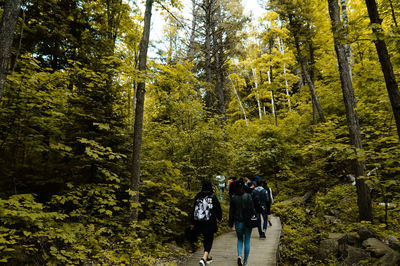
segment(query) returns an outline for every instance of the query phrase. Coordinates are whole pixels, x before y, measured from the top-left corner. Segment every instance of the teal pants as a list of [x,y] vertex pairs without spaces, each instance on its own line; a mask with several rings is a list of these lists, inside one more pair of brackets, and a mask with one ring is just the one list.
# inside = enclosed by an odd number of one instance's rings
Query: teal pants
[[235,224],[235,228],[238,240],[237,241],[237,248],[238,256],[242,256],[243,246],[244,244],[244,262],[246,263],[248,260],[249,255],[250,251],[250,241],[252,229],[246,227],[243,222],[236,222]]

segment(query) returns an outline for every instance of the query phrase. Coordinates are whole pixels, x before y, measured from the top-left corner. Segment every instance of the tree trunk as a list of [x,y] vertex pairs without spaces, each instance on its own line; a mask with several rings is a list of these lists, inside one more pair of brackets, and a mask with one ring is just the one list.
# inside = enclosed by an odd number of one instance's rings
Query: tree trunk
[[396,81],[393,70],[386,44],[382,36],[383,30],[381,26],[382,21],[379,16],[379,14],[375,0],[366,0],[366,3],[371,23],[375,25],[372,28],[373,32],[376,38],[375,43],[376,48],[381,66],[384,76],[388,93],[390,100],[396,123],[397,128],[397,132],[400,140],[400,95],[397,82]]
[[[338,39],[338,35],[344,30],[340,18],[340,8],[337,0],[328,0],[330,17],[331,17],[332,26],[332,30],[334,38],[334,43],[338,61],[343,96],[346,110],[346,114],[350,136],[350,140],[355,149],[362,149],[362,143],[359,122],[356,110],[356,105],[352,83],[350,67],[346,53],[346,46]],[[356,180],[359,215],[360,220],[372,221],[373,217],[372,214],[371,197],[369,187],[366,185],[364,180],[359,178],[364,175],[364,164],[356,159],[354,159],[353,164]]]
[[[349,21],[347,11],[347,7],[346,0],[340,0],[342,9],[343,24],[345,31],[345,38],[347,41],[349,33],[348,32]],[[344,46],[345,47],[346,57],[348,61],[350,73],[350,77],[352,81],[352,75],[351,60],[352,56],[351,49],[350,45],[346,43]]]
[[[206,22],[205,29],[206,27],[205,36],[205,52],[206,56],[205,60],[206,80],[210,86],[212,84],[212,80],[211,59],[212,52],[211,49],[211,38],[212,16],[212,4],[210,0],[206,0],[205,3],[204,9],[206,14],[205,21]],[[211,90],[210,91],[211,87],[208,87],[206,93],[205,98],[206,96],[206,108],[210,110],[213,106],[213,98]]]
[[287,77],[286,64],[284,64],[284,73],[285,83],[286,93],[288,104],[289,112],[291,112],[292,111],[291,106],[291,102],[289,89]]
[[257,78],[256,74],[256,70],[253,68],[252,70],[255,84],[256,90],[256,94],[255,94],[258,107],[259,115],[260,120],[262,120],[262,112],[261,105],[259,97],[258,86]]
[[22,41],[24,33],[25,21],[25,12],[23,9],[22,18],[22,22],[20,31],[20,35],[18,44],[18,48],[13,62],[12,65],[11,69],[11,73],[13,73],[15,70],[16,65],[20,55],[22,46]]
[[239,105],[243,113],[246,124],[247,127],[248,125],[247,118],[245,110],[243,106],[239,95],[232,80],[232,79],[229,78],[232,84],[234,91],[235,94],[238,100],[239,104]]
[[[135,119],[134,124],[134,138],[132,159],[131,176],[131,190],[136,193],[132,196],[132,200],[135,204],[139,202],[140,173],[140,159],[142,142],[143,122],[144,105],[145,97],[145,81],[141,80],[138,84],[136,99]],[[154,0],[146,0],[146,6],[145,11],[143,32],[141,41],[139,47],[139,71],[145,72],[146,68],[149,39],[151,22],[152,8]],[[132,211],[132,218],[137,221],[138,215],[137,210]]]
[[15,30],[21,5],[21,0],[7,0],[5,3],[4,10],[1,21],[0,30],[0,102],[1,102],[6,80],[8,66],[11,53],[11,48],[13,39],[13,35]]
[[319,116],[320,122],[325,122],[324,114],[317,95],[316,92],[315,86],[313,81],[308,70],[307,69],[306,64],[302,55],[299,42],[298,37],[296,33],[294,33],[295,44],[297,52],[297,57],[306,82],[310,89],[312,99],[315,106],[317,110]]
[[[324,114],[317,95],[316,92],[315,86],[306,67],[305,63],[303,59],[300,59],[300,62],[301,68],[307,84],[309,86],[313,102],[319,116],[320,123],[321,122],[325,122]],[[300,57],[302,56],[300,55],[299,55]]]
[[221,51],[219,41],[219,37],[216,31],[215,25],[212,29],[213,44],[215,72],[216,81],[215,88],[218,99],[218,110],[224,121],[225,121],[226,117],[225,104],[225,97],[223,89],[223,79],[222,66],[220,54]]
[[[276,127],[278,125],[278,121],[276,111],[275,101],[274,96],[274,92],[272,87],[271,90],[271,102],[272,112],[275,124]],[[267,72],[268,76],[268,82],[270,86],[272,82],[272,67],[269,68],[271,69]]]
[[396,28],[398,27],[397,21],[394,9],[392,0],[389,0],[389,2],[390,4],[392,17]]
[[196,28],[197,24],[197,15],[196,4],[196,0],[192,0],[192,24],[190,37],[189,44],[188,52],[187,54],[189,61],[192,61],[194,59],[195,47]]
[[[287,98],[288,104],[289,112],[291,112],[291,103],[289,89],[287,77],[286,64],[285,62],[284,64],[284,71],[285,85]],[[282,41],[279,37],[278,39],[279,49],[282,55],[286,54],[285,53],[285,48],[283,40]]]

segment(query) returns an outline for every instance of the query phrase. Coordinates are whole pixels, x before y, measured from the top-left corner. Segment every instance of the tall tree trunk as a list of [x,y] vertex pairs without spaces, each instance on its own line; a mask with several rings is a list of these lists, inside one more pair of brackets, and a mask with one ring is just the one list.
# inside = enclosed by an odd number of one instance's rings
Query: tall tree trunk
[[255,94],[258,107],[259,115],[260,120],[262,120],[262,112],[261,105],[259,97],[258,84],[256,72],[256,71],[253,67],[252,71],[254,79],[256,90],[256,94]]
[[192,21],[191,32],[190,36],[188,52],[187,54],[188,58],[190,61],[194,59],[195,47],[196,28],[197,26],[197,17],[196,0],[192,0]]
[[14,31],[15,31],[19,13],[21,6],[21,0],[6,0],[0,26],[0,102],[1,102],[6,80],[7,73],[9,61],[11,53],[11,49],[13,38]]
[[[276,111],[275,101],[274,96],[274,91],[272,87],[271,90],[271,104],[272,112],[275,124],[276,127],[278,125],[278,121]],[[272,67],[270,67],[270,71],[269,69],[267,73],[268,75],[268,82],[270,86],[272,82]]]
[[[286,64],[285,62],[284,64],[284,73],[285,83],[286,93],[288,104],[289,112],[291,112],[291,102],[288,83],[287,77]],[[282,40],[278,37],[279,50],[283,56],[285,54],[285,50],[284,41]]]
[[[205,19],[206,24],[205,27],[205,53],[206,57],[205,60],[206,80],[209,85],[213,84],[212,83],[212,79],[211,58],[212,54],[211,47],[211,39],[212,17],[212,5],[211,0],[206,0],[204,5],[203,7],[205,11],[206,16]],[[206,93],[205,98],[206,96],[206,108],[210,110],[213,106],[213,96],[211,91],[211,87],[208,87]]]
[[397,21],[394,9],[392,0],[389,0],[389,2],[390,4],[392,17],[396,28],[398,27]]
[[18,48],[16,53],[15,58],[12,64],[11,71],[12,74],[15,70],[16,65],[20,55],[22,46],[22,41],[24,33],[25,21],[25,12],[23,9],[22,18],[22,22],[20,31],[20,35],[19,39]]
[[316,105],[313,98],[312,99],[312,104],[313,120],[313,124],[316,125],[317,125],[319,121],[318,118],[318,113]]
[[[349,21],[347,11],[347,7],[346,0],[340,0],[341,5],[342,9],[343,24],[345,31],[345,39],[347,40],[349,35],[348,31]],[[345,47],[346,57],[348,61],[350,73],[350,77],[352,81],[352,73],[351,62],[352,54],[350,45],[347,43],[343,46]]]
[[239,105],[243,113],[246,124],[247,127],[248,125],[247,118],[245,110],[243,106],[239,95],[235,87],[235,85],[232,80],[232,79],[229,78],[232,84],[234,91],[235,94],[238,100],[239,104]]
[[216,30],[214,26],[212,31],[213,37],[214,59],[215,71],[215,75],[216,81],[215,88],[218,99],[218,109],[219,113],[223,118],[224,121],[226,117],[225,104],[225,97],[223,89],[223,77],[221,60],[220,53],[220,45],[218,42],[219,39],[216,33]]
[[317,95],[316,92],[315,86],[313,81],[308,70],[307,69],[306,64],[301,52],[300,46],[297,35],[295,33],[295,44],[297,52],[298,61],[300,65],[304,77],[308,86],[309,86],[313,102],[317,110],[319,117],[320,122],[325,122],[324,114]]
[[378,9],[375,0],[366,0],[366,3],[371,23],[375,25],[372,28],[373,32],[375,35],[376,39],[374,40],[379,59],[384,76],[388,93],[390,100],[396,123],[398,135],[400,140],[400,95],[397,82],[396,81],[386,44],[382,36],[383,30],[381,26],[382,20],[380,19]]
[[289,112],[291,112],[292,111],[291,106],[291,102],[289,89],[287,77],[286,64],[284,64],[284,73],[285,83],[286,93],[288,104]]
[[[131,176],[131,190],[135,192],[135,193],[132,197],[133,202],[135,203],[139,202],[140,173],[140,159],[142,142],[143,122],[144,105],[145,97],[145,81],[140,81],[138,85],[136,97],[136,105],[134,127],[134,138],[132,159]],[[142,73],[146,71],[147,58],[147,54],[149,41],[151,21],[152,9],[153,4],[154,0],[146,0],[146,6],[145,11],[143,32],[141,41],[139,47],[139,69]],[[132,213],[132,218],[137,221],[138,214],[135,209]]]
[[[352,83],[350,67],[346,53],[346,48],[338,37],[341,32],[343,32],[343,27],[340,18],[340,8],[337,0],[328,0],[330,17],[331,17],[332,26],[332,30],[334,38],[334,43],[338,61],[343,96],[346,109],[346,113],[351,143],[354,147],[356,153],[356,149],[362,149],[362,143],[359,122],[356,110],[355,111],[356,105]],[[371,197],[369,187],[366,185],[364,180],[359,178],[364,175],[364,164],[356,159],[353,160],[353,164],[356,180],[359,215],[360,220],[372,221],[373,217],[372,214]]]

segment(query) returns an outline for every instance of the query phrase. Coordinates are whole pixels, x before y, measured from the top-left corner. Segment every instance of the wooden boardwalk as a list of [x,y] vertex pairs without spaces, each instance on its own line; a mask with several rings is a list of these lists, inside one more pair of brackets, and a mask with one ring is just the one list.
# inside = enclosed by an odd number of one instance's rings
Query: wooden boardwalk
[[[279,245],[279,241],[281,233],[281,223],[279,217],[272,217],[271,221],[273,226],[268,226],[266,235],[266,239],[260,239],[259,237],[257,228],[254,228],[252,232],[251,244],[248,266],[268,266],[277,265],[277,254]],[[221,266],[232,266],[237,265],[237,248],[236,246],[237,240],[235,232],[230,232],[220,236],[214,240],[213,246],[211,252],[214,261],[208,265]],[[186,266],[198,266],[203,253],[203,248],[199,248],[183,265]]]

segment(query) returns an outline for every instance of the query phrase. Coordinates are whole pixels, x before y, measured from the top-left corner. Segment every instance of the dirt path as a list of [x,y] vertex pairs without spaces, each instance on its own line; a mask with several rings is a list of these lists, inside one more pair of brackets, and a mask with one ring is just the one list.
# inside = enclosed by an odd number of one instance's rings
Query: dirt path
[[[279,217],[272,217],[272,225],[267,228],[266,239],[260,239],[259,237],[257,227],[252,230],[251,246],[248,264],[250,266],[271,266],[277,264],[277,254],[281,230],[281,223]],[[236,237],[235,232],[229,232],[231,233],[224,234],[215,239],[212,247],[211,254],[213,258],[213,262],[208,265],[221,266],[232,266],[237,265],[237,258]],[[187,262],[182,265],[186,266],[198,266],[204,250],[201,248],[194,253],[188,260]]]

